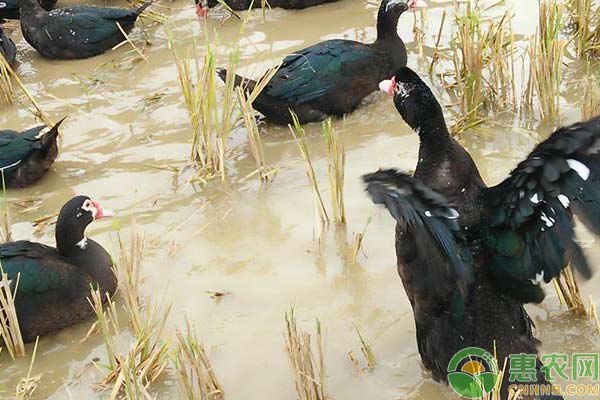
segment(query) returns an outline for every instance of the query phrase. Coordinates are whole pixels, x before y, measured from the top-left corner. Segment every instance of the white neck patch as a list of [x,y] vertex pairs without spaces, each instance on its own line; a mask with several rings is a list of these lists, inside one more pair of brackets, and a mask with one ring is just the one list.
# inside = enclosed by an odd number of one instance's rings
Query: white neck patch
[[86,249],[87,245],[87,237],[84,236],[83,239],[76,243],[76,246],[80,248],[81,249]]

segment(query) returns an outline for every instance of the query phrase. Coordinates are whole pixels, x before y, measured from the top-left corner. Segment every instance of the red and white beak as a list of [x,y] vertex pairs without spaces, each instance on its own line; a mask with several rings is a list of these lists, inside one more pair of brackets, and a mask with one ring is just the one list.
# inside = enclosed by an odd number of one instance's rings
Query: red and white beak
[[407,4],[409,8],[409,10],[414,11],[415,11],[422,8],[426,8],[428,7],[427,3],[423,0],[408,0]]
[[384,80],[379,83],[379,89],[382,91],[387,93],[388,95],[393,97],[395,89],[396,83],[395,77],[392,77],[392,78],[388,80]]
[[208,17],[209,9],[208,7],[205,7],[201,4],[196,4],[196,15],[201,18],[206,18]]
[[94,220],[112,217],[116,215],[114,211],[108,209],[104,209],[99,203],[99,202],[92,200],[92,201],[94,208],[92,211],[93,216]]

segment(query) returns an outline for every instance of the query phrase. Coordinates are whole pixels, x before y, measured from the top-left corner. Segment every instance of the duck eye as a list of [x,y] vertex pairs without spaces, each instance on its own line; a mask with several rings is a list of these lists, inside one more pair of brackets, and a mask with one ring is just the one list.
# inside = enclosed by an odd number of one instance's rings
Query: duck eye
[[[91,200],[87,199],[87,201],[86,199],[81,207],[81,210],[92,213],[93,217],[95,214],[96,208]],[[81,211],[78,215],[78,217],[82,215],[83,214]]]

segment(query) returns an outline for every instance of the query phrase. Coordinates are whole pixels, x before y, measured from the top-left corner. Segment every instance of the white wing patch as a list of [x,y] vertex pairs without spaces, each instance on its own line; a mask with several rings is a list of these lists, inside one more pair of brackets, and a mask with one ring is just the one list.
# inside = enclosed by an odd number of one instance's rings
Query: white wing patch
[[547,216],[543,211],[541,214],[541,220],[545,223],[547,227],[553,227],[556,221],[551,217]]
[[535,278],[534,279],[530,279],[531,283],[535,285],[540,285],[544,278],[544,270],[541,270],[540,273],[537,273]]
[[567,162],[570,168],[573,170],[585,181],[589,178],[590,174],[590,170],[586,165],[579,161],[575,159],[568,159]]
[[560,201],[564,208],[568,208],[570,204],[570,201],[568,197],[563,194],[561,194],[557,197],[559,201]]
[[81,249],[86,249],[87,245],[87,239],[84,235],[83,239],[76,243],[77,247],[79,247]]
[[6,166],[0,167],[0,171],[3,171],[19,165],[22,161],[23,160],[20,160],[12,164]]

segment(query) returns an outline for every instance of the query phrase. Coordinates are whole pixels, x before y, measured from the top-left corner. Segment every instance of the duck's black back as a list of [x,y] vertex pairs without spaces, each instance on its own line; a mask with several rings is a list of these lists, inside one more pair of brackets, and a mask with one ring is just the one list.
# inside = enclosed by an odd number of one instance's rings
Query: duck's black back
[[[363,98],[377,89],[379,81],[390,76],[397,67],[388,53],[377,46],[349,40],[336,39],[322,42],[299,51],[285,58],[281,67],[254,103],[255,108],[275,122],[280,123],[289,123],[289,109],[293,109],[299,116],[302,123],[325,119],[329,115],[340,116],[357,108]],[[398,50],[405,57],[397,63],[406,63],[405,53],[401,44]]]
[[57,9],[48,13],[30,2],[35,0],[22,0],[26,3],[21,4],[21,27],[23,35],[27,42],[45,57],[53,59],[79,59],[92,57],[103,53],[123,41],[124,37],[117,25],[118,22],[125,32],[129,32],[133,27],[138,16],[149,3],[143,5],[137,9],[129,9],[94,7],[76,7]]

